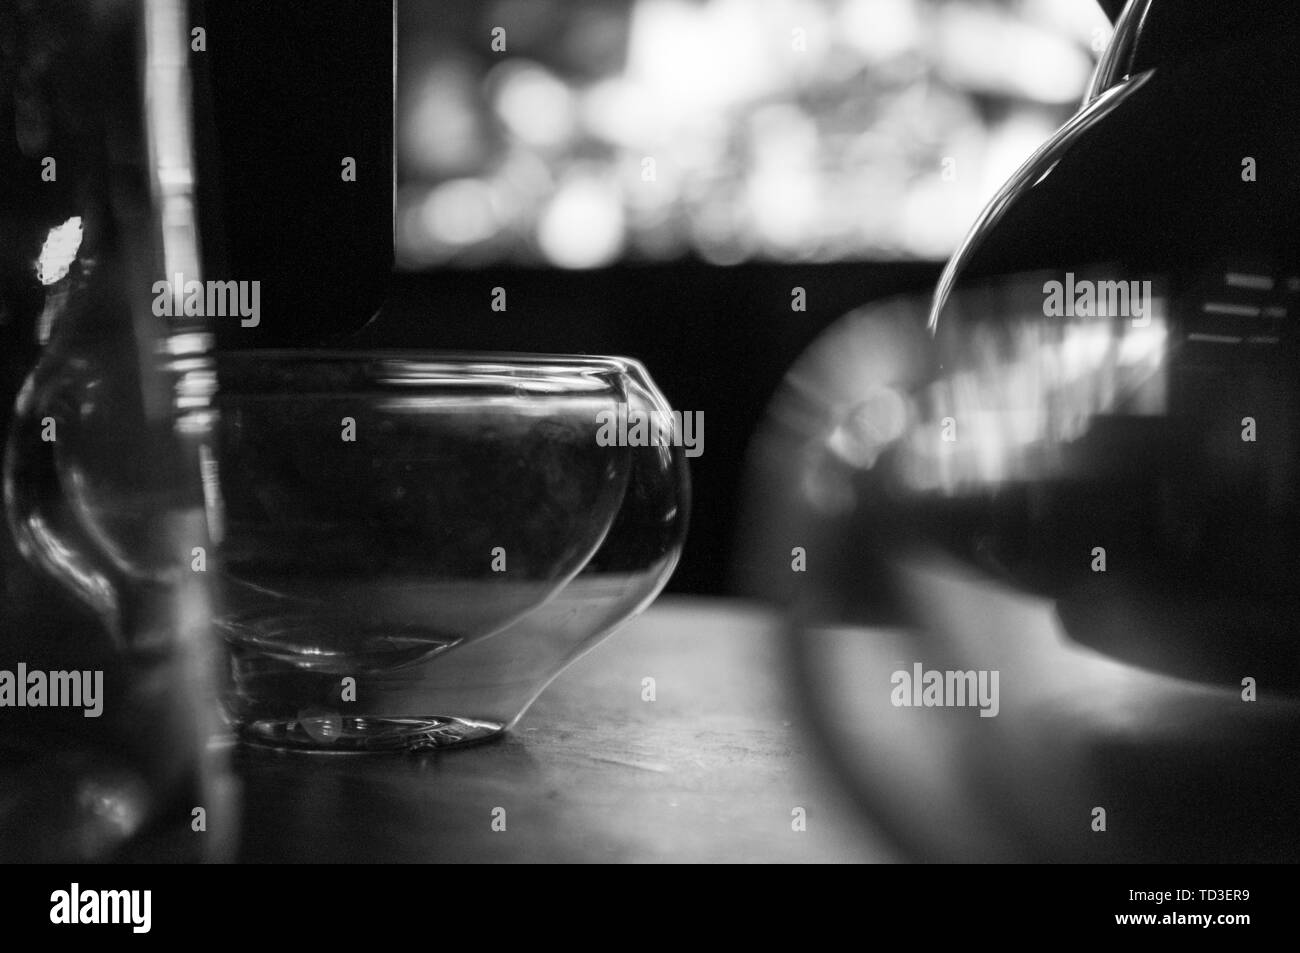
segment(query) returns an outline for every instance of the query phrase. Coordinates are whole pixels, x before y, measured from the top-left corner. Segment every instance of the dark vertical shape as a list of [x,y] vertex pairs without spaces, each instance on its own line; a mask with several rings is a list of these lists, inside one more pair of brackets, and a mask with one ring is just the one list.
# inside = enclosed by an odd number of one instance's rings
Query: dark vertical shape
[[[194,24],[206,29],[206,52],[190,52],[198,74],[200,214],[204,235],[204,257],[209,279],[261,281],[261,321],[257,327],[243,327],[237,316],[215,319],[220,347],[302,346],[334,341],[363,326],[381,306],[393,261],[393,5],[382,0],[222,0],[195,4]],[[356,159],[356,181],[342,179],[344,157]]]

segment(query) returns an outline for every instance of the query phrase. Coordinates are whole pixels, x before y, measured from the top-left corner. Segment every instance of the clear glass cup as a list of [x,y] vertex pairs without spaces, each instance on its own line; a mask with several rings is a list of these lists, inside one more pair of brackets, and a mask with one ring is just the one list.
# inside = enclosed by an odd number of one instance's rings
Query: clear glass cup
[[[218,492],[226,535],[217,548],[223,609],[217,623],[231,650],[233,679],[227,707],[237,733],[245,741],[279,747],[334,751],[409,750],[483,740],[508,728],[563,666],[646,605],[666,582],[680,551],[686,523],[688,477],[669,408],[639,364],[615,358],[389,352],[260,351],[222,354],[219,360]],[[656,414],[669,424],[656,445],[632,446],[598,440],[602,420],[623,413]]]

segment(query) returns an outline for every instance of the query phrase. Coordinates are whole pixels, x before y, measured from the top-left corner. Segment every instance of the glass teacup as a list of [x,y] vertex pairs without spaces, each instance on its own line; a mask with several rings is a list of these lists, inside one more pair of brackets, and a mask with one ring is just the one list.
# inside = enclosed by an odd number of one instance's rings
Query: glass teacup
[[[223,354],[219,362],[217,467],[210,483],[226,529],[217,551],[223,607],[217,625],[231,649],[232,679],[227,709],[242,740],[281,747],[336,751],[415,749],[483,740],[508,728],[563,666],[646,605],[666,582],[680,551],[686,523],[687,479],[683,451],[667,405],[638,363],[616,358],[380,352],[258,352]],[[602,424],[621,415],[654,417],[656,440],[640,445],[601,439]]]

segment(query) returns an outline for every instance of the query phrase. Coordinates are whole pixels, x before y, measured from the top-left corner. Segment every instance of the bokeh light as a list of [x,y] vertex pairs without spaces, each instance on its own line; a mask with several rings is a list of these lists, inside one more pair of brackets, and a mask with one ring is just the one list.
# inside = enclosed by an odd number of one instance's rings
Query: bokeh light
[[[622,260],[659,261],[691,256],[722,265],[750,260],[817,261],[946,257],[999,185],[1075,108],[1110,29],[1099,7],[1079,0],[569,0],[565,3],[504,1],[450,12],[434,4],[405,4],[400,8],[398,257],[404,267],[515,263],[591,269]],[[492,49],[493,30],[503,30],[504,49]]]

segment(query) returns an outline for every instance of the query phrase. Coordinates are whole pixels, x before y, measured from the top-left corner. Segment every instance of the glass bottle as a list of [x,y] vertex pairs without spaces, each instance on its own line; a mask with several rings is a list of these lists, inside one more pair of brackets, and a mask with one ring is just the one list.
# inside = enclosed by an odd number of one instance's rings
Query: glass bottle
[[[204,490],[214,477],[209,447],[212,336],[203,317],[164,317],[168,277],[202,280],[190,135],[189,13],[181,0],[89,0],[53,5],[23,0],[2,13],[5,41],[0,90],[4,95],[3,322],[5,456],[0,669],[28,675],[0,712],[0,744],[6,753],[0,775],[0,851],[6,861],[169,860],[221,859],[232,845],[232,791],[217,738],[216,684],[220,664],[211,630],[212,606],[204,562],[221,526]],[[43,705],[32,687],[33,672],[49,674]],[[64,673],[62,695],[54,695],[55,673]],[[71,687],[80,675],[80,705]]]

